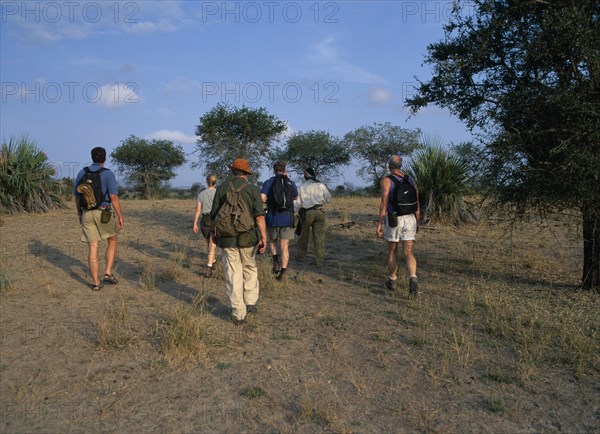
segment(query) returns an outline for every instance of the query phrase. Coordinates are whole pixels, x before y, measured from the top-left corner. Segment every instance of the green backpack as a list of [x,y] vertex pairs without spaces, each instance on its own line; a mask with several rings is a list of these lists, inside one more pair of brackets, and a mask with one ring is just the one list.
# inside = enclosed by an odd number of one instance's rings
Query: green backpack
[[242,192],[245,187],[250,184],[245,183],[235,190],[233,183],[229,181],[225,200],[216,214],[213,227],[217,235],[223,237],[232,237],[240,234],[245,233],[254,228],[255,224],[253,216],[250,207],[243,197]]

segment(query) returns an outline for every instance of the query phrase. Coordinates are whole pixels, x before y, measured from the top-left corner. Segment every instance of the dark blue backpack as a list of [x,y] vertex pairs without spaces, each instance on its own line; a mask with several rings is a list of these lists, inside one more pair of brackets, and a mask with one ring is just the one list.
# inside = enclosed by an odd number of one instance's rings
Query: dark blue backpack
[[277,212],[293,212],[294,208],[293,203],[293,185],[291,180],[285,175],[276,175],[268,196],[269,200],[269,210]]

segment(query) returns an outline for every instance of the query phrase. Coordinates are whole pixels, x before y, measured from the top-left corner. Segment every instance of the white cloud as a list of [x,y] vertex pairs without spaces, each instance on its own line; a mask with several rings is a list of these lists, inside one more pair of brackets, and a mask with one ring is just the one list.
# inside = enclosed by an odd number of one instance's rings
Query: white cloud
[[196,144],[196,136],[188,135],[180,131],[174,130],[160,130],[151,133],[146,136],[146,139],[154,139],[169,140],[175,143],[184,144]]
[[374,105],[383,105],[387,104],[391,101],[392,97],[391,92],[384,88],[380,87],[371,87],[369,90],[369,102]]
[[318,66],[321,74],[325,74],[336,79],[363,84],[388,84],[386,79],[346,60],[342,59],[335,45],[337,39],[334,37],[329,37],[324,39],[314,46],[313,51],[309,54],[309,59]]
[[126,34],[142,35],[154,33],[174,32],[188,23],[181,2],[157,2],[90,2],[81,4],[77,2],[47,2],[15,3],[7,14],[3,14],[3,26],[12,27],[20,42],[27,46],[45,46],[65,40],[84,39],[99,35],[116,34]]
[[293,128],[288,122],[286,126],[286,131],[283,133],[282,138],[284,141],[291,137],[293,134],[297,132],[295,128]]
[[178,29],[174,24],[168,21],[162,20],[158,22],[151,22],[147,21],[134,23],[129,26],[125,27],[125,31],[129,33],[139,34],[152,33],[157,33],[172,32]]
[[129,84],[125,84],[115,83],[117,84],[105,85],[98,88],[97,94],[91,102],[97,102],[106,107],[111,108],[115,108],[140,103],[140,98],[136,91],[136,88]]

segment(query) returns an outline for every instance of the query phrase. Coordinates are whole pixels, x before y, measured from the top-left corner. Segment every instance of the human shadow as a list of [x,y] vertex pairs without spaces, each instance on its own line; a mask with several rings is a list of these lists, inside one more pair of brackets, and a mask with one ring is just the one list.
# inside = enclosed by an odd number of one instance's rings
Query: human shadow
[[[89,267],[87,263],[88,245],[80,242],[67,242],[61,246],[54,246],[35,240],[28,245],[29,253],[33,255],[36,261],[41,258],[58,268],[69,272],[69,276],[74,280],[88,287],[92,283],[80,275],[89,276]],[[139,266],[135,265],[124,260],[117,256],[113,269],[118,269],[120,276],[126,279],[132,279],[139,274]],[[100,279],[104,270],[100,269]],[[85,258],[83,261],[77,258]],[[100,253],[103,255],[104,251]]]
[[[35,240],[28,245],[29,253],[33,255],[36,261],[41,258],[55,266],[69,272],[70,277],[80,283],[86,285],[90,284],[75,271],[77,270],[87,275],[89,271],[87,264],[76,258],[76,254],[80,255],[80,250],[76,247],[81,247],[81,243],[78,245],[74,243],[66,243],[66,246],[61,246],[57,247],[45,244],[38,240]],[[62,251],[66,247],[67,254]]]
[[[207,287],[210,283],[207,285],[203,283],[202,287],[198,289],[188,285],[172,281],[159,281],[156,286],[159,290],[167,295],[185,303],[196,306],[201,309],[222,320],[228,320],[232,310],[211,292],[217,289]],[[222,281],[213,277],[203,279],[215,284],[223,284]]]
[[123,247],[127,249],[131,248],[138,252],[147,254],[151,256],[166,260],[170,259],[169,254],[155,247],[142,243],[138,241],[133,241],[129,240]]

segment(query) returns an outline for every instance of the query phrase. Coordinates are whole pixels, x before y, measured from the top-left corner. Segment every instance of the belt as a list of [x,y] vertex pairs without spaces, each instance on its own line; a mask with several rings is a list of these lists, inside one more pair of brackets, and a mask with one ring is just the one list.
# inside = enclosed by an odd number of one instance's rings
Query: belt
[[318,209],[322,207],[322,205],[318,204],[312,207],[308,208],[302,208],[306,210],[311,210]]

